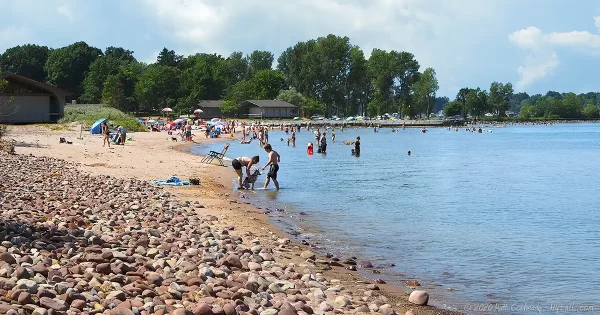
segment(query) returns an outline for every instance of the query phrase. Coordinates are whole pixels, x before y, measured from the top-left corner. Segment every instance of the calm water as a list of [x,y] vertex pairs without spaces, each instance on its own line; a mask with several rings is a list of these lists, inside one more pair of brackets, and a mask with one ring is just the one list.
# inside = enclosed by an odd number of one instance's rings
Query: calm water
[[[479,313],[538,313],[536,306],[541,308],[541,313],[553,313],[551,307],[562,306],[579,314],[583,305],[593,305],[593,312],[600,312],[600,220],[598,214],[600,202],[600,124],[565,124],[553,126],[511,126],[504,128],[492,128],[493,132],[481,134],[432,128],[426,135],[415,129],[391,133],[388,128],[376,133],[369,129],[337,131],[337,143],[329,143],[327,155],[306,155],[306,143],[314,140],[313,134],[304,130],[297,135],[297,148],[289,147],[278,139],[287,136],[281,131],[270,131],[271,144],[281,155],[280,184],[284,189],[277,193],[258,190],[247,194],[261,202],[288,210],[279,218],[305,233],[299,237],[309,239],[340,255],[354,255],[371,261],[384,272],[382,278],[398,282],[417,278],[425,289],[436,292],[433,297],[436,305]],[[267,155],[255,142],[249,145],[231,144],[228,157],[261,155],[263,165]],[[360,158],[353,157],[343,141],[351,141],[361,136],[362,150]],[[222,149],[223,143],[193,148],[198,153]],[[294,216],[302,210],[308,216]],[[488,311],[475,312],[476,307]]]

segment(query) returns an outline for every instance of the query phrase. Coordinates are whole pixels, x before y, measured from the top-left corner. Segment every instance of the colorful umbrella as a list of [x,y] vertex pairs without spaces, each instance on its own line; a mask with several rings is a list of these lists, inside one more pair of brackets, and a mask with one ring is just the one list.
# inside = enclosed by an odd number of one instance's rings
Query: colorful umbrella
[[203,113],[203,110],[199,109],[195,109],[197,110],[193,110],[195,111],[192,113],[197,114]]
[[167,107],[168,108],[163,108],[162,111],[165,112],[172,112],[173,110],[172,109]]
[[183,121],[183,119],[177,119],[172,122],[174,123],[179,123]]

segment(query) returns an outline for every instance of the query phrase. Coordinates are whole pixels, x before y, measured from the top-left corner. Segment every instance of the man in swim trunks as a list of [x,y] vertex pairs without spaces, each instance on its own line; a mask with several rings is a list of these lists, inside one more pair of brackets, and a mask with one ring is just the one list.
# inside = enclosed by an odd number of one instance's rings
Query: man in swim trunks
[[251,176],[250,171],[251,167],[259,163],[259,156],[254,156],[253,158],[245,157],[242,156],[237,158],[232,161],[232,166],[236,172],[238,176],[238,189],[244,189],[242,182],[243,175],[242,172],[242,167],[246,167],[246,174],[249,178],[250,174]]
[[271,179],[272,179],[276,189],[279,190],[279,184],[277,180],[277,173],[279,169],[280,156],[277,152],[273,150],[270,144],[267,144],[263,147],[268,154],[268,163],[262,168],[263,170],[268,166],[270,166],[269,172],[268,172],[264,188],[265,190],[269,184]]

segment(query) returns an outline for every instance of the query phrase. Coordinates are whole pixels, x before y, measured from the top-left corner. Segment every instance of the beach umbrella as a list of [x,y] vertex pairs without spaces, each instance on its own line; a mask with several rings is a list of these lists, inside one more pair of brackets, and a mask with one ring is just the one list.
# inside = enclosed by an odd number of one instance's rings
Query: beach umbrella
[[221,120],[218,118],[215,118],[211,119],[211,121],[215,122]]
[[193,110],[195,111],[192,113],[197,114],[203,113],[203,110],[199,109],[195,109],[197,110]]
[[174,111],[170,108],[166,107],[167,108],[163,108],[162,111],[165,112],[170,112]]
[[184,120],[182,119],[177,119],[172,122],[176,124],[181,122]]

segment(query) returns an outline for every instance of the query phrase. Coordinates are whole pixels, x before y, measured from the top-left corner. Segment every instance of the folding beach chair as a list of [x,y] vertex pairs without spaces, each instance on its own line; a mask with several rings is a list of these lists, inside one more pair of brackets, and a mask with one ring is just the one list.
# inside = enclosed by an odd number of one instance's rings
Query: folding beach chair
[[204,163],[208,164],[212,163],[213,160],[216,159],[218,160],[221,166],[225,166],[223,162],[223,159],[228,149],[230,144],[226,144],[222,152],[210,151],[201,161],[201,163]]

